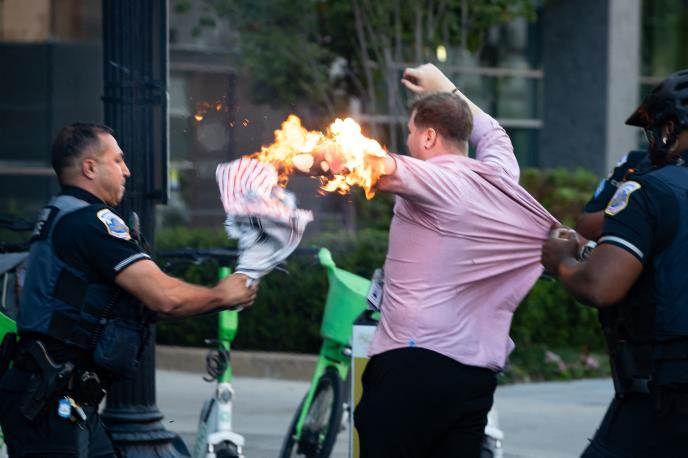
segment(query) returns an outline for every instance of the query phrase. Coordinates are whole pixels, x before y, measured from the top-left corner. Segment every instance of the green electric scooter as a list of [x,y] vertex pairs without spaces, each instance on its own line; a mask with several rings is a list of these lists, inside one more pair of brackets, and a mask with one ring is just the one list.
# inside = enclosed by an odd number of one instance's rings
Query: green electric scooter
[[280,458],[287,458],[295,456],[305,456],[309,458],[325,458],[330,456],[338,434],[346,420],[345,414],[351,414],[349,379],[352,352],[351,341],[354,320],[368,308],[367,296],[371,281],[335,266],[329,249],[321,248],[318,253],[319,263],[327,272],[329,286],[321,328],[323,342],[309,388],[294,415],[280,452]]
[[[206,358],[208,376],[203,379],[209,382],[217,381],[217,385],[212,397],[206,401],[201,411],[195,445],[193,451],[193,458],[243,458],[244,437],[238,434],[232,430],[232,401],[235,394],[231,384],[233,377],[230,358],[230,348],[238,330],[238,311],[221,311],[218,316],[218,340],[206,340],[206,344],[212,344],[217,346],[209,352]],[[228,276],[231,272],[228,267],[220,267],[219,272],[219,280]]]

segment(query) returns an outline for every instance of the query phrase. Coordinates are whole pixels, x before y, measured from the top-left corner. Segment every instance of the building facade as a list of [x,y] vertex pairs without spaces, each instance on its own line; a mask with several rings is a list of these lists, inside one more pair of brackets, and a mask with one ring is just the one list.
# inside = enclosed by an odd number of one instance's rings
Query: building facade
[[[637,130],[624,125],[624,120],[651,87],[669,73],[688,66],[688,6],[684,0],[548,0],[535,21],[520,19],[490,30],[479,59],[436,62],[479,104],[495,115],[509,131],[522,166],[583,168],[602,176],[626,151],[641,145]],[[76,0],[1,0],[0,9],[0,212],[31,219],[41,205],[58,187],[49,162],[49,145],[59,127],[78,120],[102,122],[102,17],[100,1]],[[273,132],[292,110],[308,118],[308,110],[302,107],[274,107],[253,104],[248,97],[248,84],[237,70],[233,31],[225,22],[198,34],[198,25],[205,13],[195,7],[179,11],[171,1],[169,100],[170,132],[170,203],[158,212],[161,225],[217,226],[223,217],[214,179],[215,164],[255,151],[272,140]],[[318,212],[320,228],[355,227],[351,206],[339,197],[317,197],[315,183],[297,178],[293,184],[305,207]]]

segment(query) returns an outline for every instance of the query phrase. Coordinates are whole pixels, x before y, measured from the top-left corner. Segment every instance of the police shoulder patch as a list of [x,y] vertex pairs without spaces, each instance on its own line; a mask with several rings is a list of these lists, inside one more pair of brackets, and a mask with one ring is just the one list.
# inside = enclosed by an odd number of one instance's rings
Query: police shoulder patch
[[605,211],[606,215],[613,216],[619,213],[627,207],[632,193],[641,188],[640,183],[633,181],[628,181],[619,185],[618,189],[610,201]]
[[96,213],[98,218],[104,225],[107,231],[111,236],[125,240],[130,240],[131,236],[128,227],[121,218],[109,209],[102,209]]

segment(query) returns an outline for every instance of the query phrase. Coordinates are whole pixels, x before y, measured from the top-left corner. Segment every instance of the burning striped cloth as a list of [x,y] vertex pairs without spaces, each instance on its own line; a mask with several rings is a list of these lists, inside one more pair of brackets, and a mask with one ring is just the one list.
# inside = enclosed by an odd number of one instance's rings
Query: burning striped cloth
[[293,194],[278,186],[278,174],[273,166],[251,158],[243,157],[235,161],[219,164],[216,171],[216,177],[220,192],[221,200],[227,217],[224,226],[229,237],[238,240],[239,257],[236,272],[244,274],[253,280],[257,280],[271,271],[291,254],[300,242],[307,224],[313,220],[311,211],[298,209]]

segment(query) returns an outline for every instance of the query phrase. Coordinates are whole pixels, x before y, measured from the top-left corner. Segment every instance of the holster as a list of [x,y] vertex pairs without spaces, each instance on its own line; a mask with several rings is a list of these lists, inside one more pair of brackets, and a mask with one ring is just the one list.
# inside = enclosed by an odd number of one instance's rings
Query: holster
[[615,393],[618,398],[622,398],[630,393],[649,393],[652,379],[652,347],[634,344],[622,338],[619,334],[615,317],[608,312],[604,313],[600,312],[600,322],[609,354],[609,362],[611,367]]
[[33,369],[28,385],[20,406],[21,413],[29,421],[33,422],[55,396],[65,389],[69,383],[75,365],[69,362],[57,365],[53,362],[42,343],[34,340],[29,343],[17,356],[21,366]]
[[651,393],[652,369],[651,352],[643,349],[639,346],[626,342],[617,342],[615,354],[611,355],[612,373],[616,395],[620,398],[630,393],[640,393],[647,394]]

